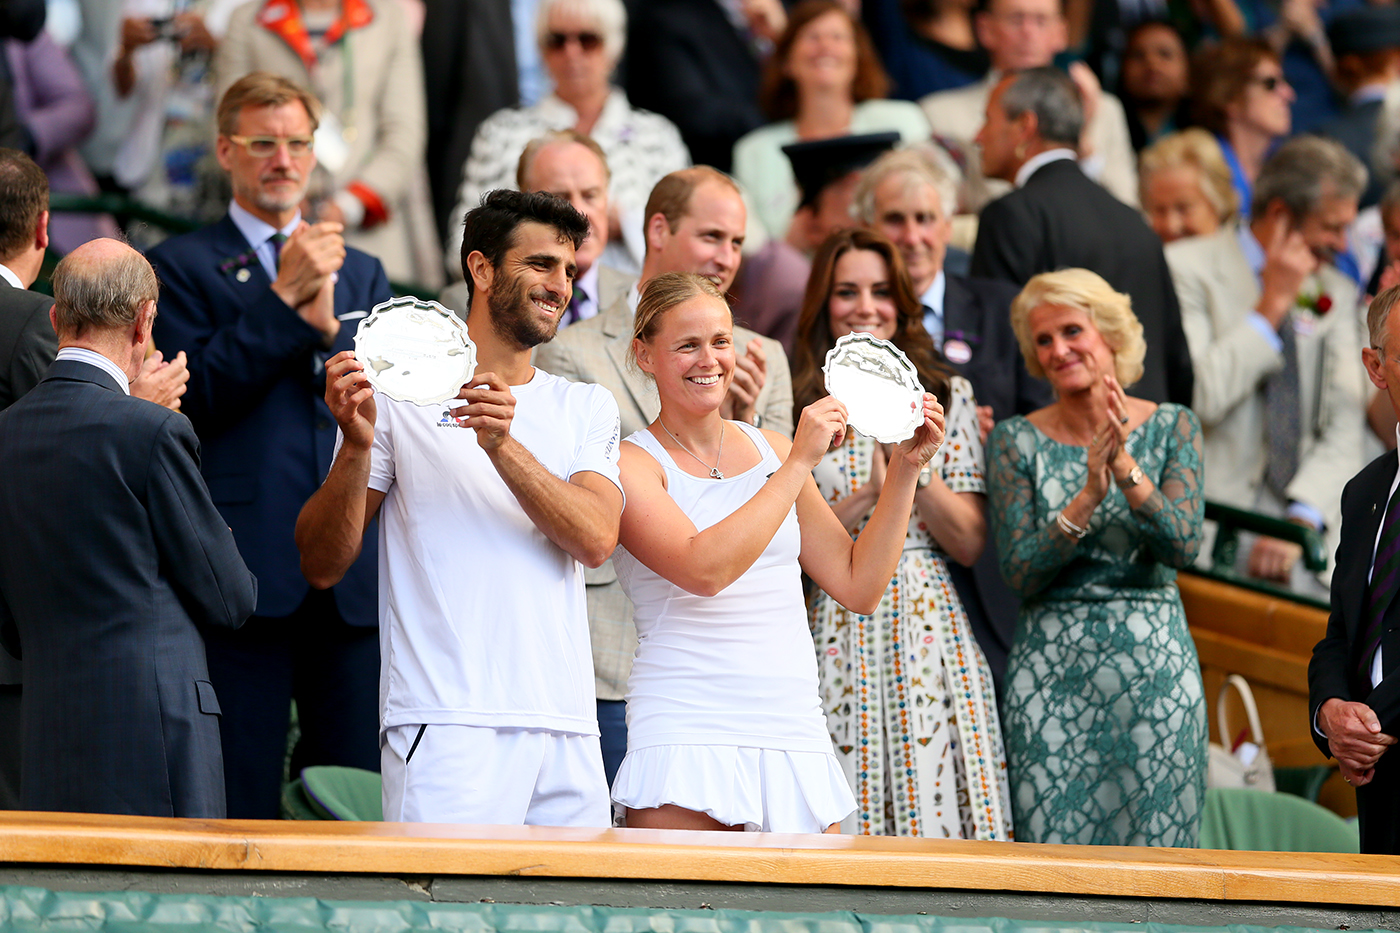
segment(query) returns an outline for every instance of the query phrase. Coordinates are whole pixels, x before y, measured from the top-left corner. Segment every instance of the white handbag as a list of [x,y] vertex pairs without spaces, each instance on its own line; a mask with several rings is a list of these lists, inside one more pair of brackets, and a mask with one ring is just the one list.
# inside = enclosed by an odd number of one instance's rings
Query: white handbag
[[1250,739],[1234,751],[1213,742],[1209,746],[1207,786],[1213,788],[1245,788],[1271,792],[1276,790],[1272,763],[1266,750],[1256,704],[1248,683],[1241,675],[1231,674],[1222,685],[1217,700],[1217,715],[1219,732],[1222,742],[1231,742],[1233,735],[1228,726],[1225,701],[1228,689],[1232,686],[1239,693],[1249,721]]

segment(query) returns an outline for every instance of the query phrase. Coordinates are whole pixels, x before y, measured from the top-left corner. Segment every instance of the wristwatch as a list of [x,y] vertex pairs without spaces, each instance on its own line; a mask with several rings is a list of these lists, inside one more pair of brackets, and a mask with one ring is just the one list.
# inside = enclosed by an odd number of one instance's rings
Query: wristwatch
[[916,481],[917,487],[921,489],[926,487],[931,483],[932,477],[932,472],[930,464],[925,464],[919,473]]
[[1116,481],[1119,488],[1125,490],[1138,485],[1145,480],[1145,476],[1139,465],[1134,464],[1126,479]]
[[756,428],[762,428],[763,418],[762,414],[758,412],[755,412],[750,419],[751,424]]

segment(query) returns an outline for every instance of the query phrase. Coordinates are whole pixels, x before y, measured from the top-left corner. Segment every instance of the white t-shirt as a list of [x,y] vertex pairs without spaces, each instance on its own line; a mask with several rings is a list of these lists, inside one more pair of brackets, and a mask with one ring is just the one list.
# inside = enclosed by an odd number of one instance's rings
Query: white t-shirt
[[[478,444],[475,430],[458,426],[447,406],[420,407],[379,396],[369,487],[387,494],[380,511],[379,597],[381,656],[380,700],[383,729],[406,724],[447,723],[496,728],[526,728],[597,736],[594,684],[582,565],[548,539],[533,523]],[[572,383],[537,369],[530,383],[510,387],[517,403],[510,433],[552,473],[565,480],[580,472],[593,471],[619,485],[619,413],[611,392],[596,385]]]

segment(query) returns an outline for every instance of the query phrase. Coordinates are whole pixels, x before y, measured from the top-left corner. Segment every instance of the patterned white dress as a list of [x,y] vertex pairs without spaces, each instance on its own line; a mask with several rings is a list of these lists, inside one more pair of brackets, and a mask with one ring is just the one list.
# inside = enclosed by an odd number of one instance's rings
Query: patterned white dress
[[[851,782],[858,809],[841,824],[845,833],[1006,840],[1013,838],[1005,757],[991,674],[948,572],[946,558],[915,510],[898,569],[876,612],[868,617],[850,613],[819,591],[809,612],[818,659],[821,697],[836,755]],[[945,483],[955,492],[985,492],[983,455],[970,383],[954,376],[948,401],[946,441],[935,463]],[[853,432],[842,446],[829,453],[813,474],[829,503],[846,498],[868,480],[875,442]]]

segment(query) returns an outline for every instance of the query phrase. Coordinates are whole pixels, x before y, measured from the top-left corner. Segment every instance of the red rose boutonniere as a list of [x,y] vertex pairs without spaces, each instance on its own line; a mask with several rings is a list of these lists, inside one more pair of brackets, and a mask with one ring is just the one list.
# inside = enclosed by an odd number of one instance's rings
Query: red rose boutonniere
[[1299,295],[1298,305],[1313,311],[1319,317],[1324,317],[1332,310],[1334,302],[1330,295],[1319,290],[1316,294]]

